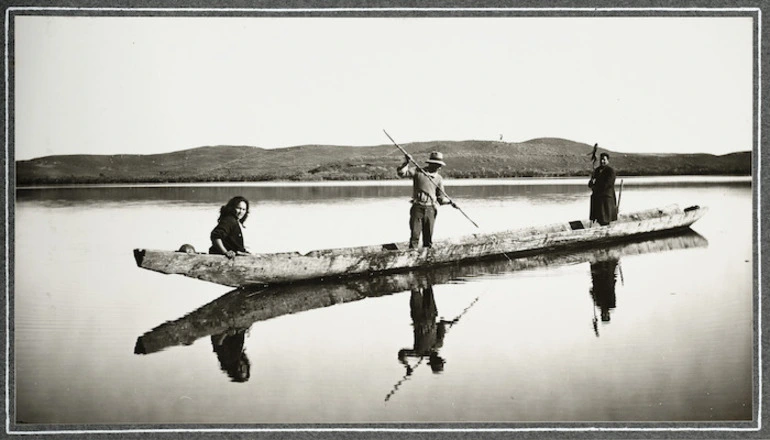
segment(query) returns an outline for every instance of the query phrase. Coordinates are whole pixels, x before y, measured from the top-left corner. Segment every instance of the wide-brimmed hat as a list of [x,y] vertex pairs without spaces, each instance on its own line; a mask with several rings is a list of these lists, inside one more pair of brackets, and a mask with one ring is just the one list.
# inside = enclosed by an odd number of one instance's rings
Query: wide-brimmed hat
[[443,160],[443,156],[442,153],[438,152],[431,152],[429,159],[425,162],[430,163],[432,163],[437,164],[441,166],[446,166],[446,164]]

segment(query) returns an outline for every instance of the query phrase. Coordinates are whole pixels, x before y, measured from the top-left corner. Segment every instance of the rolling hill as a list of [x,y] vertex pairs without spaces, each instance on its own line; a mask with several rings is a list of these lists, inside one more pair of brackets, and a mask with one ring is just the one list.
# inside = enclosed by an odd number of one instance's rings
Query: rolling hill
[[[378,180],[395,178],[395,167],[402,162],[403,156],[393,145],[358,147],[319,145],[305,145],[278,149],[268,149],[246,146],[206,146],[170,153],[150,155],[69,155],[49,156],[16,162],[16,181],[19,186],[46,184],[264,181]],[[421,165],[432,150],[443,152],[448,166],[441,170],[443,175],[452,178],[493,178],[587,176],[591,170],[590,154],[592,145],[556,138],[540,138],[518,143],[483,141],[445,141],[421,142],[402,145]],[[641,154],[619,153],[599,148],[610,153],[612,165],[620,175],[751,175],[751,152],[747,151],[718,156],[707,154]]]

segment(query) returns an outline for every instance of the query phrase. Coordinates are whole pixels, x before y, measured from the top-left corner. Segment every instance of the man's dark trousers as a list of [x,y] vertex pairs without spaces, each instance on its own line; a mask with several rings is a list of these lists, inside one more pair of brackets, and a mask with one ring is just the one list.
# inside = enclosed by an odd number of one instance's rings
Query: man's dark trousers
[[431,206],[425,206],[414,204],[410,211],[410,228],[411,232],[410,243],[410,248],[417,248],[418,246],[420,235],[422,232],[423,242],[423,247],[432,247],[432,237],[437,211],[435,207]]

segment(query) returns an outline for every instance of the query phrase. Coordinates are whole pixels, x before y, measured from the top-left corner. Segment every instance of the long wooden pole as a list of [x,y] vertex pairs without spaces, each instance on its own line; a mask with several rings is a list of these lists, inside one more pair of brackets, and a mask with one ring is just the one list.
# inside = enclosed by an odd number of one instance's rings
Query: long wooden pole
[[[391,141],[416,167],[416,168],[426,176],[442,194],[445,197],[451,200],[451,198],[435,181],[432,176],[423,169],[413,158],[410,154],[406,151],[383,129],[383,130],[386,135]],[[452,206],[459,211],[477,228],[479,228],[478,224],[471,219],[456,203],[452,202]]]

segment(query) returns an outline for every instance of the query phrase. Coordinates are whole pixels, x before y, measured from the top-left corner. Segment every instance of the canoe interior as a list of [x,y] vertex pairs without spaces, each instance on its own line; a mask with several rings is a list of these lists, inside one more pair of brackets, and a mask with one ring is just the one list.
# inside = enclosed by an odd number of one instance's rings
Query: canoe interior
[[240,256],[230,260],[220,255],[139,249],[134,249],[134,257],[139,267],[167,274],[178,274],[233,287],[290,283],[306,280],[319,280],[366,276],[376,273],[391,273],[421,267],[434,267],[461,261],[475,261],[502,258],[518,258],[554,250],[594,248],[647,236],[653,236],[687,229],[707,211],[705,207],[693,206],[681,210],[676,204],[665,207],[619,215],[618,220],[609,226],[597,226],[586,219],[499,232],[473,234],[436,241],[431,249],[408,249],[408,242],[392,243],[366,246],[315,250],[306,253],[288,252]]

